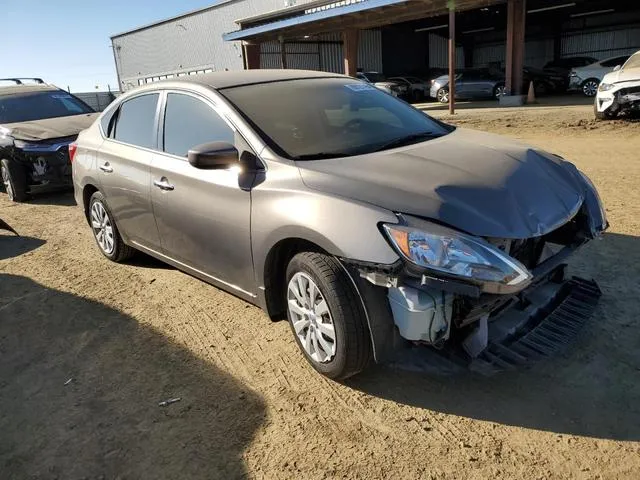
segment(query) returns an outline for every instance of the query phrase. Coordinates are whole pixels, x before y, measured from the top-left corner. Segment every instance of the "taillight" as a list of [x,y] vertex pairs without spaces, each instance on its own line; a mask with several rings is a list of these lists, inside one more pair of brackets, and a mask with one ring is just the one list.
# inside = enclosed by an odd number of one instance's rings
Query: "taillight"
[[70,162],[73,162],[77,149],[77,145],[75,142],[68,145],[68,151]]

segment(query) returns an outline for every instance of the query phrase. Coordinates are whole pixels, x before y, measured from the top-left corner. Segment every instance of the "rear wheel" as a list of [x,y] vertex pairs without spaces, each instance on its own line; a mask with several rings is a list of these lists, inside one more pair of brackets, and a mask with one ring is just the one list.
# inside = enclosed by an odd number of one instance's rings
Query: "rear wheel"
[[449,90],[446,88],[440,88],[437,92],[437,100],[441,103],[448,103],[449,101]]
[[367,323],[360,299],[349,277],[336,259],[323,253],[305,252],[292,257],[287,269],[287,288],[286,292],[287,316],[297,344],[307,360],[318,372],[332,379],[344,379],[361,371],[369,363],[371,355],[371,344]]
[[89,221],[97,244],[103,255],[115,262],[122,262],[128,259],[134,254],[135,250],[124,243],[102,193],[98,191],[92,195],[89,204]]
[[593,79],[588,79],[583,82],[581,86],[581,89],[584,95],[588,97],[595,97],[597,93],[599,85],[599,80],[592,78]]
[[24,202],[27,198],[27,186],[26,173],[21,165],[14,161],[7,159],[2,159],[0,162],[0,174],[4,188],[10,200],[16,202]]

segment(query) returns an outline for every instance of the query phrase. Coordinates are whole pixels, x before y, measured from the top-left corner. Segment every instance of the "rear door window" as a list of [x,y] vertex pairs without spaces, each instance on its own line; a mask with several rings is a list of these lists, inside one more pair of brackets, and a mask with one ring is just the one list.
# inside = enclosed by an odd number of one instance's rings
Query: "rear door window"
[[601,63],[605,67],[615,67],[615,66],[624,64],[628,58],[628,56],[620,56],[622,57],[617,57]]
[[155,139],[155,124],[157,105],[159,93],[152,93],[133,98],[122,103],[119,110],[118,117],[115,124],[112,137],[116,140],[133,145],[148,148],[155,148],[156,144]]
[[198,145],[210,142],[219,141],[234,144],[235,132],[215,111],[210,105],[201,100],[190,95],[175,93],[168,93],[167,98],[165,116],[164,120],[163,141],[164,151],[177,156],[186,157],[189,149]]

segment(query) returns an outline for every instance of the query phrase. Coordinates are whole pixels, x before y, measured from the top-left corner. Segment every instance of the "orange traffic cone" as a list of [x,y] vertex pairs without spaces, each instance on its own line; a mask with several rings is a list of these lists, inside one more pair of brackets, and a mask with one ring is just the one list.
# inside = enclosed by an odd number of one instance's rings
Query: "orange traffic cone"
[[527,103],[530,104],[536,103],[536,101],[535,90],[533,81],[530,81],[527,98]]

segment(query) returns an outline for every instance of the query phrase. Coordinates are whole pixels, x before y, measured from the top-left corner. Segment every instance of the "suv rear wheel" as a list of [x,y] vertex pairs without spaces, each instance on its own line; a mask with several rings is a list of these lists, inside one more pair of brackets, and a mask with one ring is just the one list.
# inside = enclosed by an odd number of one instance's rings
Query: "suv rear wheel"
[[594,78],[592,78],[584,81],[581,86],[581,89],[584,95],[588,97],[595,97],[597,93],[600,81]]
[[15,162],[8,159],[2,159],[0,162],[0,175],[6,192],[10,200],[16,202],[24,202],[27,198],[26,174],[23,167]]
[[371,355],[371,344],[367,323],[361,301],[351,281],[342,267],[336,259],[324,254],[312,252],[304,252],[293,257],[288,266],[286,275],[287,287],[286,292],[287,316],[297,344],[307,360],[318,372],[332,379],[343,379],[358,373],[368,365]]

